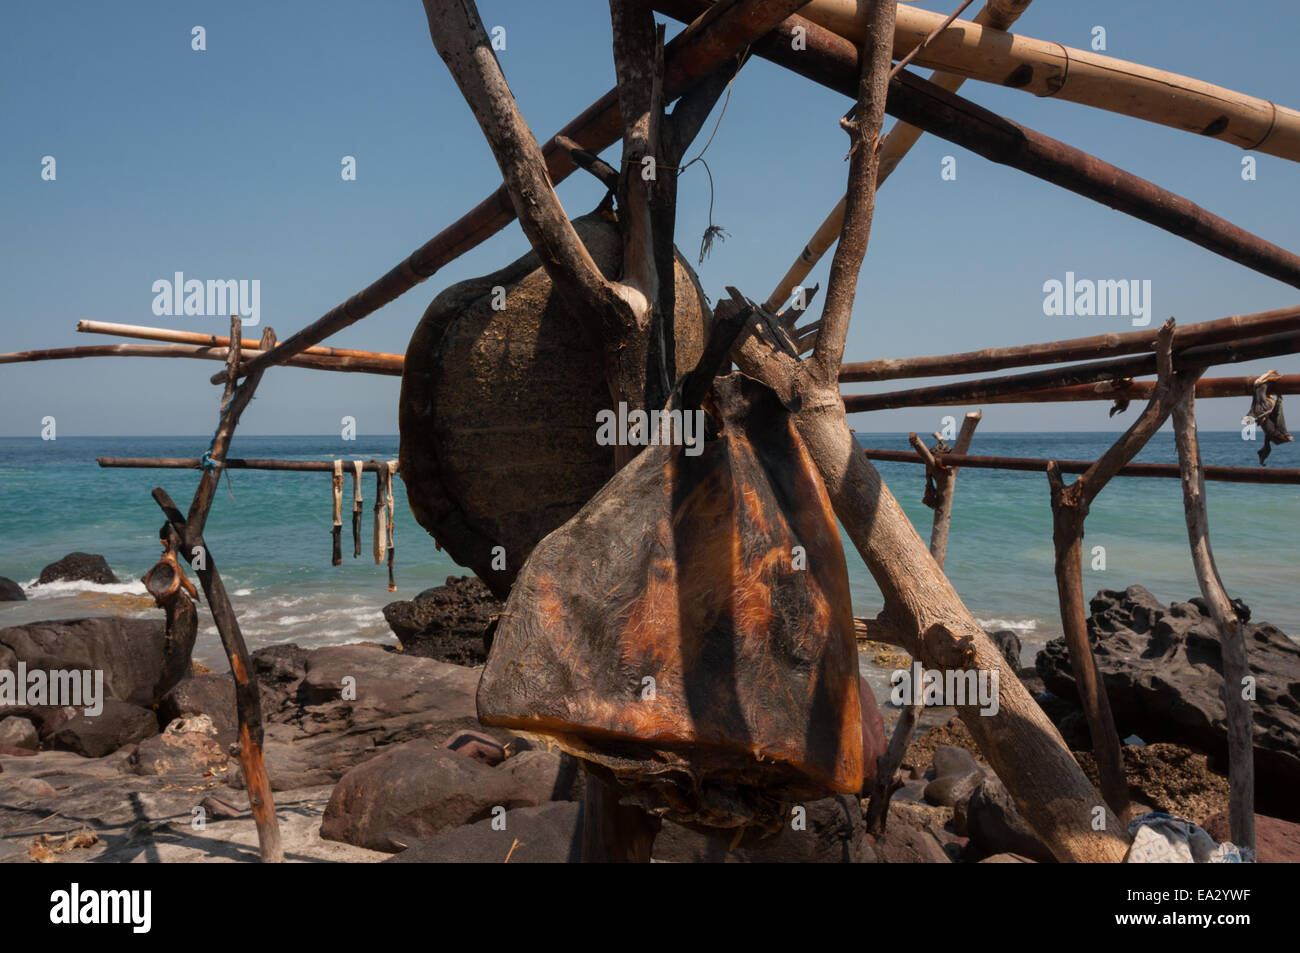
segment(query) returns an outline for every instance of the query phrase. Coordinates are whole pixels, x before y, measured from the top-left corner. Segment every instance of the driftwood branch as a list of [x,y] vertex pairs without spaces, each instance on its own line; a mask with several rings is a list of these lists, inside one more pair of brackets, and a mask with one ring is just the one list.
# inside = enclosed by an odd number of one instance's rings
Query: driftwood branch
[[[273,352],[259,356],[240,366],[239,374],[285,362],[294,355],[374,313],[505,227],[514,217],[513,204],[504,185],[455,222],[433,237],[380,277],[285,340]],[[665,101],[673,101],[704,79],[736,53],[801,6],[806,0],[742,0],[709,9],[669,44],[665,56]],[[616,90],[610,90],[560,131],[589,150],[597,153],[617,141],[622,131]],[[566,152],[552,139],[542,148],[550,181],[556,185],[576,169]],[[226,373],[213,374],[212,384],[223,383]]]
[[[1025,390],[983,397],[984,402],[996,404],[1068,402],[1119,402],[1117,412],[1124,410],[1130,401],[1149,399],[1157,385],[1154,380],[1121,379],[1087,384]],[[1242,377],[1203,378],[1196,383],[1195,396],[1200,399],[1253,397],[1256,389],[1258,374]],[[1266,383],[1269,395],[1287,395],[1300,394],[1300,374],[1279,375]],[[854,413],[874,409],[867,403],[879,395],[845,395],[846,412]],[[905,406],[960,406],[970,403],[963,398],[950,396],[942,399],[932,399]]]
[[[473,113],[493,153],[520,224],[554,287],[576,314],[602,321],[624,312],[619,298],[602,274],[564,212],[547,173],[545,160],[513,97],[472,0],[424,0],[431,39]],[[604,336],[605,326],[594,328]]]
[[1066,487],[1057,466],[1049,464],[1047,471],[1051,493],[1056,576],[1062,623],[1078,693],[1088,724],[1102,783],[1102,793],[1110,807],[1126,821],[1129,808],[1128,788],[1119,738],[1089,640],[1082,584],[1082,544],[1084,525],[1090,506],[1105,485],[1131,461],[1165,421],[1182,395],[1190,390],[1199,376],[1199,369],[1175,374],[1173,354],[1174,322],[1171,317],[1160,330],[1156,353],[1158,383],[1145,409],[1123,435],[1075,482]]
[[[1046,343],[989,348],[964,353],[897,359],[882,359],[841,364],[840,383],[988,372],[1017,367],[1114,357],[1154,351],[1159,329],[1118,333],[1109,333]],[[1265,312],[1233,316],[1211,321],[1179,325],[1178,348],[1231,342],[1235,339],[1279,333],[1300,328],[1300,308],[1286,308]]]
[[[1155,373],[1157,363],[1154,354],[1141,354],[1131,356],[1009,375],[867,395],[851,395],[843,398],[848,412],[941,404],[947,402],[974,403],[1006,396],[1017,396],[1037,390],[1114,381]],[[1176,370],[1182,371],[1300,352],[1300,327],[1289,331],[1179,349],[1173,357]]]
[[[942,569],[945,562],[950,520],[955,488],[957,469],[941,466],[938,471],[936,478],[939,500],[934,513],[930,546],[931,552],[938,566]],[[975,431],[981,419],[981,413],[976,411],[966,414],[952,452],[959,455],[967,454]]]
[[[976,456],[941,453],[933,455],[937,462],[944,466],[978,469],[995,469],[1030,472],[1046,472],[1050,464],[1056,464],[1056,469],[1063,474],[1082,474],[1094,465],[1095,461],[1071,460],[1049,460],[1045,458],[1031,458],[996,456]],[[1300,484],[1300,468],[1281,469],[1254,467],[1208,466],[1202,468],[1205,479],[1212,481],[1257,484]],[[1115,474],[1122,477],[1180,478],[1180,468],[1173,464],[1129,463]],[[862,451],[868,460],[916,464],[924,462],[918,454],[902,451],[867,448]]]
[[1210,542],[1204,471],[1201,461],[1192,392],[1185,392],[1173,408],[1174,433],[1181,467],[1185,514],[1194,569],[1199,588],[1219,632],[1224,683],[1223,690],[1227,729],[1230,792],[1229,807],[1232,841],[1240,847],[1255,850],[1253,716],[1243,688],[1250,675],[1243,621],[1226,592],[1216,566]]
[[[198,576],[229,661],[236,688],[236,705],[239,728],[240,760],[259,837],[262,862],[280,862],[284,860],[273,797],[263,758],[263,730],[259,691],[239,624],[211,552],[204,539],[203,531],[221,473],[222,465],[235,429],[262,376],[258,370],[236,386],[232,377],[223,394],[219,423],[210,448],[202,463],[204,470],[187,516],[183,516],[163,488],[155,488],[152,494],[168,521],[169,539],[174,539]],[[237,318],[232,323],[232,361],[238,360],[239,344]],[[260,341],[264,350],[275,345],[274,331],[267,327]]]
[[[1000,706],[997,715],[983,718],[975,707],[963,706],[959,713],[994,768],[1005,781],[1019,809],[1057,858],[1064,860],[1118,861],[1127,850],[1128,840],[1113,816],[1100,832],[1091,825],[1096,794],[1055,729],[948,582],[899,505],[855,443],[846,422],[833,368],[828,381],[816,378],[794,358],[781,352],[768,336],[751,335],[732,355],[743,372],[768,384],[790,406],[799,406],[793,420],[821,475],[837,516],[886,597],[887,627],[902,632],[910,654],[934,668],[970,667],[999,672]],[[889,42],[887,37],[870,36],[860,62],[879,63],[876,44]],[[861,82],[859,57],[854,49],[851,86],[856,95],[866,84]],[[871,102],[859,102],[859,115],[866,123],[872,114]],[[879,130],[858,129],[858,139],[873,142]],[[860,192],[864,184],[860,179],[849,183],[849,196]],[[740,309],[734,302],[722,301],[719,310]],[[864,173],[872,164],[859,162],[854,167]],[[805,57],[809,51],[795,51],[795,58]]]
[[[870,795],[866,818],[867,831],[878,836],[884,832],[887,820],[889,799],[901,783],[896,777],[924,707],[922,694],[916,693],[912,702],[900,714],[886,751],[878,760],[876,777]],[[910,439],[937,485],[938,497],[935,508],[930,545],[930,552],[941,571],[945,563],[949,524],[957,471],[941,464],[915,435],[911,434]],[[953,450],[964,455],[968,450],[981,417],[980,411],[967,413]]]
[[590,173],[611,191],[617,190],[619,181],[619,174],[617,170],[601,159],[594,153],[584,149],[573,140],[565,136],[557,135],[555,139],[556,143],[567,152],[574,163],[579,167]]
[[896,0],[883,0],[873,5],[867,28],[868,41],[864,46],[858,80],[856,118],[850,124],[850,169],[844,223],[830,270],[820,327],[811,358],[812,370],[823,385],[835,385],[842,359],[858,280],[868,244],[875,205],[878,158],[875,148],[884,120],[892,39],[897,5]]

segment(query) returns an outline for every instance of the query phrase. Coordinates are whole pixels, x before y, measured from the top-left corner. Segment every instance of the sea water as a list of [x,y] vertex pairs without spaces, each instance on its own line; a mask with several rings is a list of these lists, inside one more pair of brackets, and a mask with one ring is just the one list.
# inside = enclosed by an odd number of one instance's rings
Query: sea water
[[[63,437],[56,439],[0,438],[0,573],[25,585],[30,601],[0,603],[0,627],[41,619],[98,615],[159,616],[138,578],[156,561],[162,515],[149,493],[161,485],[184,511],[200,478],[197,470],[100,469],[95,457],[199,457],[208,437]],[[382,606],[464,573],[412,518],[401,479],[394,480],[397,593],[387,592],[387,567],[374,565],[371,539],[376,476],[365,473],[361,558],[351,557],[351,472],[345,465],[342,566],[331,566],[332,507],[329,472],[230,471],[223,477],[205,533],[251,649],[288,640],[307,647],[371,639],[392,642]],[[1044,473],[965,469],[958,477],[945,567],[958,592],[984,627],[1016,629],[1025,645],[1024,659],[1061,631],[1054,583],[1048,481]],[[1198,595],[1188,550],[1180,483],[1174,479],[1115,478],[1093,504],[1084,541],[1084,593],[1142,584],[1165,604]],[[1227,591],[1250,605],[1254,620],[1269,620],[1294,637],[1300,634],[1300,610],[1295,599],[1300,573],[1295,531],[1300,513],[1300,486],[1211,483],[1207,488],[1213,548]],[[336,436],[236,436],[230,456],[311,460],[395,459],[398,437],[362,437],[345,443]],[[972,451],[980,454],[1095,460],[1116,438],[1110,433],[979,433]],[[121,581],[118,585],[34,584],[41,568],[73,550],[103,554]],[[880,462],[881,474],[927,543],[933,514],[920,502],[925,482],[919,465]],[[1233,432],[1200,435],[1205,464],[1255,466],[1258,446]],[[881,607],[880,593],[855,550],[845,547],[856,615],[874,615]],[[205,606],[200,609],[202,625],[194,657],[224,671],[221,648]],[[1165,429],[1137,457],[1143,462],[1177,462],[1172,434]],[[906,434],[857,434],[862,446],[908,451]],[[1300,466],[1300,444],[1274,448],[1272,467]]]

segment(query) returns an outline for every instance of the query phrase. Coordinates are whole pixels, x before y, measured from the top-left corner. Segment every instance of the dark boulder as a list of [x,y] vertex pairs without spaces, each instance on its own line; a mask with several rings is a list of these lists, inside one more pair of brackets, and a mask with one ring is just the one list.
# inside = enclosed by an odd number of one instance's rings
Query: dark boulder
[[445,585],[425,590],[412,600],[389,603],[383,610],[385,618],[407,654],[470,666],[484,664],[487,653],[483,635],[490,622],[501,610],[501,604],[476,577],[448,577]]
[[950,807],[969,798],[974,789],[986,775],[967,749],[944,744],[935,750],[933,766],[933,777],[924,789],[924,799],[932,805]]
[[514,808],[535,806],[551,799],[559,772],[560,756],[543,751],[529,751],[506,760],[500,767],[491,767],[422,739],[398,745],[351,769],[338,783],[325,810],[320,836],[380,851],[395,852],[445,829],[500,815],[508,827],[510,813]]
[[535,807],[527,807],[508,812],[504,829],[491,818],[448,830],[418,842],[390,859],[388,863],[502,863],[508,859],[511,864],[528,863],[576,863],[581,860],[582,830],[582,808],[579,802],[559,801]]
[[27,670],[102,671],[105,695],[143,707],[152,707],[179,679],[164,666],[165,625],[162,619],[101,618],[41,621],[0,630],[0,667],[16,671],[18,662],[25,662]]
[[0,576],[0,602],[7,601],[25,601],[27,597],[24,591],[20,585],[14,581],[6,577]]
[[966,824],[971,842],[984,854],[1014,853],[1041,862],[1053,862],[1054,857],[1019,813],[1010,795],[1000,780],[995,777],[987,777],[976,787],[967,803]]
[[1007,629],[993,631],[988,633],[990,638],[997,647],[1012,669],[1016,671],[1020,671],[1021,665],[1020,657],[1022,648],[1019,637],[1015,631]]
[[44,584],[60,581],[81,581],[100,584],[111,584],[119,582],[102,555],[74,552],[43,568],[38,578],[38,584]]
[[55,749],[71,751],[89,758],[99,758],[111,753],[126,745],[138,742],[158,734],[158,724],[154,712],[116,699],[104,699],[102,713],[93,716],[82,712],[66,722],[47,739],[47,746]]
[[[1211,755],[1216,766],[1226,764],[1226,724],[1221,694],[1223,679],[1217,628],[1200,598],[1164,607],[1143,587],[1133,586],[1122,592],[1103,590],[1092,600],[1089,636],[1120,736],[1137,735],[1148,742],[1166,741],[1182,744]],[[1245,625],[1249,668],[1255,681],[1254,718],[1254,751],[1259,809],[1285,817],[1297,812],[1292,794],[1300,784],[1300,647],[1273,625],[1261,621]],[[1077,691],[1063,638],[1051,641],[1037,657],[1037,667],[1049,692],[1077,703]]]

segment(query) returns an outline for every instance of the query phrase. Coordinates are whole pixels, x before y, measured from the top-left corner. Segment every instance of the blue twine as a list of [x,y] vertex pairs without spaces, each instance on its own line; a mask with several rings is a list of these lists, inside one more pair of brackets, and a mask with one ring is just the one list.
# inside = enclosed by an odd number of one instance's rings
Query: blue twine
[[200,461],[201,465],[204,470],[217,469],[218,463],[213,459],[212,454],[220,429],[229,409],[230,402],[226,402],[228,403],[222,408],[217,425],[211,438],[208,450],[201,456]]

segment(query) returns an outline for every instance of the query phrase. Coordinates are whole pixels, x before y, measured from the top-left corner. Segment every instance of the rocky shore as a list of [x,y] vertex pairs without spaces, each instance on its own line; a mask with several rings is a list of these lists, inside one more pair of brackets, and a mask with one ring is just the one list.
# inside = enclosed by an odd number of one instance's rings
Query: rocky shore
[[[576,860],[580,852],[582,772],[575,761],[546,745],[478,725],[474,695],[499,604],[476,579],[455,579],[383,610],[403,649],[369,643],[306,649],[287,643],[252,653],[265,718],[265,756],[289,861],[420,861],[559,862]],[[0,674],[26,669],[103,671],[104,693],[98,714],[67,704],[0,705],[0,861],[22,862],[255,860],[258,845],[237,760],[233,679],[227,674],[200,671],[178,677],[161,669],[162,621],[106,618],[47,621],[0,630]],[[911,742],[883,836],[867,834],[863,799],[846,795],[805,804],[801,822],[772,837],[731,839],[666,822],[655,846],[655,859],[667,862],[1051,862],[1051,856],[1032,833],[952,709],[930,711],[930,728]],[[1227,839],[1220,666],[1213,631],[1198,600],[1165,606],[1138,586],[1099,593],[1092,605],[1091,634],[1122,736],[1131,796],[1139,808],[1176,813]],[[1300,648],[1277,629],[1261,621],[1248,626],[1252,671],[1257,680],[1256,753],[1259,790],[1259,860],[1300,860],[1300,810],[1286,800],[1300,766]],[[1089,772],[1095,773],[1063,646],[1052,642],[1021,675]],[[903,668],[908,657],[880,650],[866,655],[869,664]],[[67,572],[97,572],[93,557],[75,553]],[[879,751],[889,729],[867,727]],[[1008,657],[1018,661],[1019,647],[1002,636]]]

